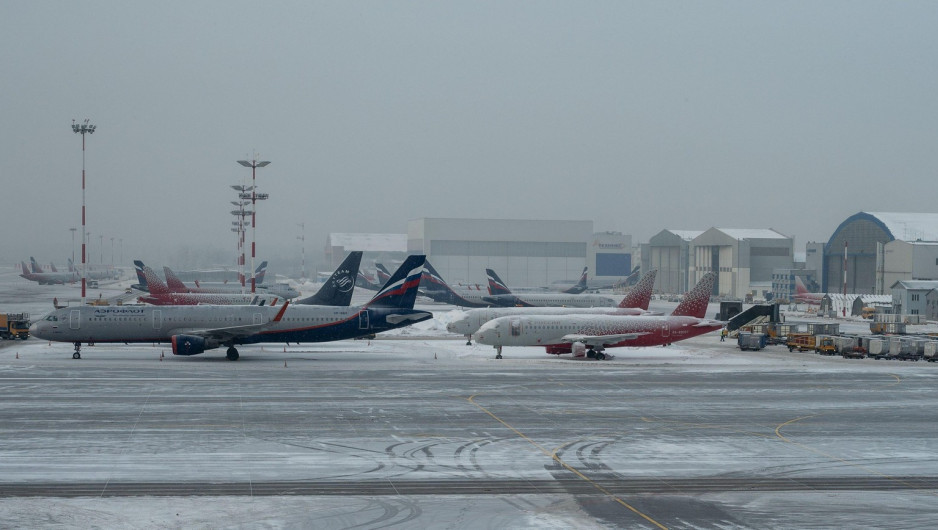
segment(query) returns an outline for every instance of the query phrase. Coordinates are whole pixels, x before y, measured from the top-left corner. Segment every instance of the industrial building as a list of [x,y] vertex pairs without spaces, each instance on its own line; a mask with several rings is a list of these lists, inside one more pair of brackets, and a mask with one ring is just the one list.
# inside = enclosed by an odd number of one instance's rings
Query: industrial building
[[914,243],[938,242],[938,214],[928,213],[859,212],[846,219],[834,232],[824,249],[823,270],[821,274],[823,292],[838,292],[843,291],[846,250],[846,292],[851,293],[869,293],[884,294],[896,280],[911,279],[933,274],[933,267],[938,266],[938,261],[932,261],[935,266],[925,266],[934,250],[925,245],[891,245],[887,254],[886,244],[895,241]]
[[772,291],[772,274],[774,269],[792,269],[794,261],[793,254],[793,239],[772,229],[736,229],[712,228],[693,239],[690,246],[691,254],[691,283],[696,283],[706,272],[717,272],[717,277],[714,287],[714,294],[730,298],[745,298],[749,296],[758,299],[764,299]]
[[407,247],[408,253],[424,253],[440,274],[449,282],[486,283],[485,268],[492,268],[509,286],[528,287],[546,286],[558,281],[577,281],[584,267],[589,267],[591,280],[611,280],[610,284],[629,275],[631,267],[631,237],[615,232],[594,233],[592,221],[467,219],[449,218],[420,218],[408,222]]
[[[925,315],[934,314],[934,310],[929,311],[929,294],[932,294],[931,299],[934,304],[935,299],[934,292],[938,287],[938,281],[912,280],[902,280],[894,283],[891,287],[893,308],[893,312],[897,314],[912,315]],[[925,318],[935,318],[930,315]]]
[[687,292],[692,286],[688,286],[688,280],[690,268],[690,248],[692,240],[704,233],[702,231],[665,229],[651,238],[648,243],[641,246],[642,272],[658,269],[654,287],[655,292],[679,294]]
[[366,268],[366,262],[370,267],[375,262],[382,263],[388,266],[401,262],[407,256],[407,234],[339,233],[332,233],[327,236],[327,242],[324,250],[326,264],[329,272],[339,266],[349,252],[354,251],[363,251],[362,268]]

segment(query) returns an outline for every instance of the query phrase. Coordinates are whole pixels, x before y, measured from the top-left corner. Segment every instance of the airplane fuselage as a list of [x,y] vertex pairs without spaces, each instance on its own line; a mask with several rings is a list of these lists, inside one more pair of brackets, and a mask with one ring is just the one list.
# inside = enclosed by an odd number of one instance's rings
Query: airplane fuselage
[[590,294],[578,294],[546,293],[542,294],[530,293],[492,295],[486,296],[482,299],[494,305],[505,307],[576,307],[581,308],[604,307],[614,307],[618,304],[612,299],[603,296]]
[[468,336],[475,334],[485,323],[500,317],[525,315],[530,316],[546,316],[580,314],[638,316],[644,314],[644,310],[636,308],[621,308],[617,307],[603,308],[549,307],[495,307],[473,309],[466,311],[464,316],[447,324],[447,330],[452,333],[456,333]]
[[[512,316],[495,319],[482,326],[476,334],[477,343],[498,346],[546,346],[550,353],[570,352],[570,342],[563,337],[574,335],[594,336],[598,339],[584,341],[586,345],[606,348],[629,346],[641,347],[668,344],[720,329],[724,323],[691,317],[657,316],[568,315],[564,316]],[[623,335],[634,334],[631,338],[608,343],[601,336]]]
[[[141,306],[63,308],[53,312],[31,326],[30,333],[40,339],[61,342],[138,343],[169,342],[173,337],[208,330],[271,322],[281,308],[261,306]],[[404,326],[432,318],[432,313],[410,309],[378,307],[289,306],[279,321],[256,333],[226,341],[232,344],[250,344],[266,342],[324,342],[361,337]]]

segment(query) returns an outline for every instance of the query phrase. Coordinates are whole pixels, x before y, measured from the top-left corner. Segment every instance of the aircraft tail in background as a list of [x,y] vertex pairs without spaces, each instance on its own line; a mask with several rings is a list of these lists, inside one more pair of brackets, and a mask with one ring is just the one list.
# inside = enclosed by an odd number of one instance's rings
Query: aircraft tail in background
[[322,286],[317,293],[307,298],[295,301],[294,304],[307,305],[340,306],[349,306],[355,288],[355,279],[358,273],[363,253],[362,251],[352,251],[345,259]]
[[588,274],[588,267],[584,267],[580,278],[578,282],[574,285],[569,288],[560,292],[567,294],[580,294],[587,290],[588,286],[587,284]]
[[502,295],[507,295],[512,294],[508,287],[492,269],[486,269],[486,273],[488,278],[488,288],[489,294],[493,296]]
[[261,262],[259,266],[255,270],[255,285],[263,284],[267,269],[268,263],[266,260]]
[[650,302],[657,273],[657,269],[653,269],[645,274],[635,287],[623,298],[619,305],[620,308],[638,308],[647,310]]
[[183,293],[191,291],[185,285],[172,270],[168,267],[164,266],[163,268],[167,286],[171,291],[176,292],[181,292]]
[[376,274],[378,281],[378,283],[382,285],[386,283],[388,279],[390,279],[391,274],[383,264],[379,263],[375,263],[376,270]]
[[35,258],[31,256],[30,258],[31,272],[36,273],[42,273],[44,272],[42,268],[35,259]]
[[712,292],[715,279],[715,273],[709,272],[704,275],[693,289],[685,294],[682,301],[671,314],[671,316],[688,316],[702,319],[706,317],[706,312]]
[[415,301],[423,272],[426,259],[426,255],[410,255],[371,300],[367,303],[365,307],[388,307],[406,309],[412,309]]

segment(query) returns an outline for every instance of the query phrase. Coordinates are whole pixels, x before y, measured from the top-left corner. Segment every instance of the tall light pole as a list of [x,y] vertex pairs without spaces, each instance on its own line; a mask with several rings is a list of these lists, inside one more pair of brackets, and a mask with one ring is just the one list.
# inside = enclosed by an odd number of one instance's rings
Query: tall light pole
[[[244,270],[245,260],[245,252],[244,248],[245,242],[245,216],[252,213],[244,208],[249,202],[241,198],[237,201],[229,201],[239,209],[229,212],[239,219],[233,222],[234,227],[230,230],[237,233],[238,237],[238,264],[239,282],[242,288],[242,294],[244,294],[245,280],[246,275]],[[241,185],[231,185],[232,188],[239,192],[239,197],[246,195],[246,192],[252,190],[252,187]]]
[[119,240],[120,258],[120,263],[123,264],[123,256],[122,243],[123,239],[119,237],[118,242]]
[[99,235],[99,246],[100,258],[99,262],[103,267],[103,235]]
[[73,227],[69,229],[71,231],[72,235],[72,253],[71,257],[72,261],[72,266],[74,266],[75,256],[75,233],[77,230],[77,228]]
[[111,247],[111,266],[113,269],[114,265],[114,242],[115,238],[114,237],[110,237]]
[[250,194],[242,193],[240,199],[251,199],[252,209],[251,215],[252,217],[252,232],[251,271],[252,275],[251,280],[251,294],[256,293],[256,275],[255,268],[256,246],[256,200],[266,200],[269,194],[258,194],[256,191],[256,168],[260,167],[264,167],[270,164],[270,161],[257,161],[256,156],[250,161],[242,160],[236,161],[243,166],[252,168],[252,189]]
[[82,243],[81,291],[81,306],[85,305],[86,293],[86,233],[85,229],[86,225],[86,213],[85,198],[86,182],[85,159],[85,138],[86,134],[92,134],[96,129],[96,125],[91,125],[88,118],[79,124],[73,119],[72,126],[73,132],[81,134],[82,138],[82,203],[81,214],[83,238]]
[[301,228],[301,235],[296,238],[301,241],[301,253],[302,257],[301,274],[301,279],[306,279],[305,258],[305,223],[300,223],[296,224]]

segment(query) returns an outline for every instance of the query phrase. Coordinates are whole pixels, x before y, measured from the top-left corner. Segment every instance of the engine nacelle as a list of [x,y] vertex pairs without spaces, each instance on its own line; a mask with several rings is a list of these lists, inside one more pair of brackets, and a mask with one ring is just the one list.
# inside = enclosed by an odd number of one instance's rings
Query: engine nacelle
[[571,353],[573,350],[573,345],[567,344],[562,344],[558,345],[549,345],[545,347],[546,353],[558,355],[563,354]]
[[204,337],[193,335],[175,335],[171,337],[172,351],[174,355],[190,356],[200,354],[207,350],[216,348],[219,346],[217,342],[205,339]]

